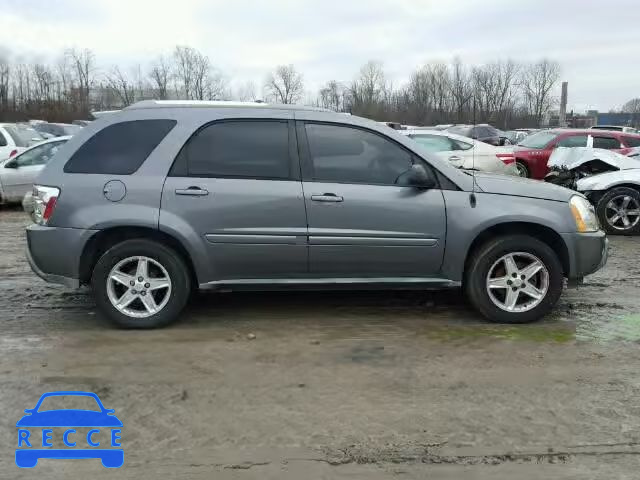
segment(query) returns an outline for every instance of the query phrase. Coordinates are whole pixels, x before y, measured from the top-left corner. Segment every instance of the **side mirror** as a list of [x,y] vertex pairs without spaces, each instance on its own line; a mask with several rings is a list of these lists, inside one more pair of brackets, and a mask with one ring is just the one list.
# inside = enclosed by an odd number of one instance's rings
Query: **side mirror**
[[407,183],[412,186],[420,188],[428,189],[436,187],[436,181],[434,177],[426,170],[424,166],[417,164],[413,164],[410,169],[407,176]]
[[16,169],[18,168],[18,164],[17,162],[12,160],[13,161],[10,161],[6,162],[4,166],[5,168]]

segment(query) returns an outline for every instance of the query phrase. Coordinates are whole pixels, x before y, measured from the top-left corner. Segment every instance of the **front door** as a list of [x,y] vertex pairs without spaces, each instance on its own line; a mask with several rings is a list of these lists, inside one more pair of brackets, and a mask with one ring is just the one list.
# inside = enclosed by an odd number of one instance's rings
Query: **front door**
[[438,189],[425,190],[403,185],[401,179],[414,162],[425,162],[388,138],[376,132],[350,126],[307,122],[299,122],[298,134],[303,160],[303,185],[309,225],[309,261],[311,274],[318,277],[380,278],[437,277],[441,266],[445,247],[446,221],[445,207],[442,192]]
[[211,123],[195,133],[182,149],[164,185],[160,217],[162,222],[172,215],[186,222],[205,246],[206,259],[213,274],[206,282],[232,280],[237,281],[304,277],[307,273],[307,222],[295,144],[293,121],[272,119],[223,121]]

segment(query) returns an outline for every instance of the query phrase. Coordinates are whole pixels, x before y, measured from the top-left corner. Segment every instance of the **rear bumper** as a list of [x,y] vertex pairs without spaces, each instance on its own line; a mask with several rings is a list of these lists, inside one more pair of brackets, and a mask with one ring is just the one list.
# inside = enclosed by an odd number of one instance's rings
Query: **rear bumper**
[[85,245],[88,240],[97,231],[91,230],[52,227],[36,225],[31,225],[26,229],[27,242],[26,257],[33,271],[41,278],[48,282],[61,284],[73,288],[78,288],[80,284],[80,260]]
[[578,233],[562,234],[569,251],[569,256],[570,270],[567,275],[570,281],[580,279],[595,272],[604,267],[608,258],[609,244],[606,234],[602,231],[588,233]]

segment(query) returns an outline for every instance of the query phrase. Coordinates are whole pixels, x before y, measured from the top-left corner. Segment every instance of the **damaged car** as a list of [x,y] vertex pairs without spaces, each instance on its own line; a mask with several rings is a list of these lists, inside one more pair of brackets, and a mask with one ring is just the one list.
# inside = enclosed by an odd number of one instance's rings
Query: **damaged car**
[[590,148],[557,148],[553,153],[548,164],[550,171],[545,180],[552,183],[576,190],[584,194],[595,207],[600,223],[607,233],[615,235],[640,235],[640,158],[634,148],[627,156],[607,150]]

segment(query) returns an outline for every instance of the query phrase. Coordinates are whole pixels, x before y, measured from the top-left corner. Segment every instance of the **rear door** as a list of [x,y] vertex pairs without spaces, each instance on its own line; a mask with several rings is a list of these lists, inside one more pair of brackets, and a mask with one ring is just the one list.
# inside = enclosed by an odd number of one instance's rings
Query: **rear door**
[[419,162],[430,168],[424,161],[380,133],[353,126],[307,121],[296,124],[303,164],[304,190],[309,226],[309,262],[311,275],[319,277],[358,278],[387,278],[436,277],[441,265],[445,246],[446,218],[443,194],[438,188],[427,190],[402,185],[401,178],[414,162]]
[[303,277],[307,274],[307,222],[295,138],[294,122],[285,118],[264,118],[260,119],[238,119],[213,122],[199,129],[186,143],[175,161],[163,188],[161,216],[176,215],[192,227],[204,244],[207,258],[197,260],[208,262],[214,277],[205,281],[276,279]]

